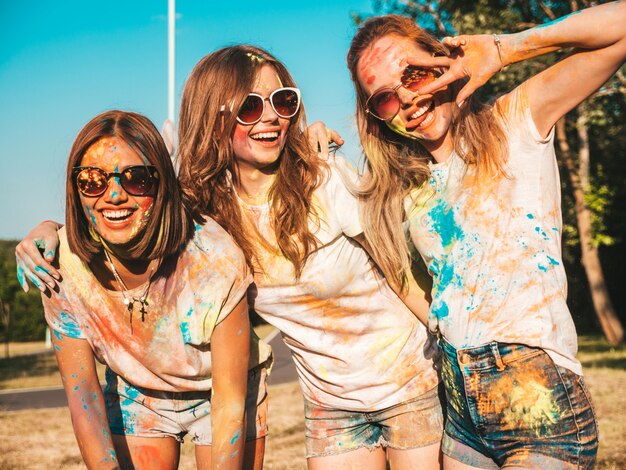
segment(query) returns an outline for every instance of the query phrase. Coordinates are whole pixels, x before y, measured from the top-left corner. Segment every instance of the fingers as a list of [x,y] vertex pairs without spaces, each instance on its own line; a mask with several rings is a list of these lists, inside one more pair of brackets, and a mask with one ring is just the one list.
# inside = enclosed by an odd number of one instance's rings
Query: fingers
[[452,70],[448,70],[432,82],[427,84],[423,86],[419,89],[419,94],[424,95],[431,94],[447,86],[459,79]]
[[[16,249],[16,260],[18,268],[18,279],[23,289],[27,292],[28,288],[27,279],[42,291],[46,288],[44,284],[47,284],[51,288],[55,288],[57,280],[61,279],[60,273],[47,261],[42,257],[39,246],[43,246],[44,251],[47,246],[40,241],[32,244],[26,243],[23,240]],[[52,252],[52,258],[54,258],[54,252]],[[51,254],[49,249],[48,254]]]
[[318,156],[324,160],[328,160],[332,151],[336,150],[339,146],[343,145],[344,141],[338,132],[328,128],[326,126],[322,121],[318,121],[307,128],[309,142],[313,151],[317,152]]
[[447,47],[451,49],[460,47],[468,45],[467,44],[467,38],[464,36],[457,36],[455,37],[445,37],[442,41],[443,44]]
[[41,292],[45,293],[48,289],[43,283],[41,279],[29,269],[21,261],[17,261],[17,273],[18,281],[25,292],[29,292],[29,288],[27,280],[37,287]]
[[415,66],[430,68],[447,68],[451,65],[452,61],[449,57],[443,56],[437,56],[433,57],[429,56],[427,57],[414,57],[406,58],[407,64]]

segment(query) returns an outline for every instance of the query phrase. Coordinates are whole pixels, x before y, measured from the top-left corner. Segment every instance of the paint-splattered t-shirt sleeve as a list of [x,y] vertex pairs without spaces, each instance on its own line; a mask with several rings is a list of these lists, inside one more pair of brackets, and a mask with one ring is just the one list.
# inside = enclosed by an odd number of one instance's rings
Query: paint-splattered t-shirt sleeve
[[197,225],[193,240],[181,260],[188,263],[188,282],[179,300],[179,306],[184,298],[189,304],[188,316],[195,316],[195,321],[189,323],[189,327],[195,326],[194,330],[190,330],[187,342],[191,344],[208,344],[214,328],[229,315],[245,296],[252,281],[252,277],[243,253],[230,236],[215,222],[211,221],[203,225]]
[[340,157],[334,157],[329,163],[330,175],[326,184],[322,186],[321,191],[327,200],[328,210],[327,218],[335,221],[340,231],[349,237],[355,237],[363,232],[359,215],[359,203],[357,197],[351,193],[349,186],[356,185],[358,178],[357,173],[353,166],[344,159]]

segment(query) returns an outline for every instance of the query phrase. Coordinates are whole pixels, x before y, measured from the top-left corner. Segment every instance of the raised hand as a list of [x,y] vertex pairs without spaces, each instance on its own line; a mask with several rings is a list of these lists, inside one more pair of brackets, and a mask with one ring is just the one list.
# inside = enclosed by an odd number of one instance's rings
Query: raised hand
[[455,100],[459,107],[471,96],[471,94],[484,84],[505,65],[503,52],[497,35],[462,35],[455,37],[447,37],[443,39],[443,44],[451,50],[450,56],[437,56],[430,58],[407,58],[407,63],[414,66],[445,69],[444,73],[432,82],[419,89],[420,95],[431,94],[445,87],[458,80],[470,77],[468,81],[458,93]]

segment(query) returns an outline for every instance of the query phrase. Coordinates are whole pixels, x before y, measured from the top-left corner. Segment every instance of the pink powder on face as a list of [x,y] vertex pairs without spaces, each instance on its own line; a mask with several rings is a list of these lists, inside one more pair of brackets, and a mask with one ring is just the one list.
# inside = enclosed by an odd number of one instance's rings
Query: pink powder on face
[[373,83],[376,78],[376,76],[374,75],[372,75],[366,79],[368,80],[366,81],[368,85]]

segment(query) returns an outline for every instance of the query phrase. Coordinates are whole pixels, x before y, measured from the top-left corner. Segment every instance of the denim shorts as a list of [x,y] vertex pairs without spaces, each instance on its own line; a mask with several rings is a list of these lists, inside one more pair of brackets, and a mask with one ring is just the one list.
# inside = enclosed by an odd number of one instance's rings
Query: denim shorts
[[569,370],[556,365],[545,351],[520,344],[490,343],[478,347],[456,350],[442,338],[440,344],[444,353],[442,359],[442,374],[447,400],[447,418],[442,445],[443,452],[451,458],[471,466],[489,469],[507,466],[548,469],[593,469],[598,446],[597,422],[589,395],[582,378]]
[[[106,372],[106,385],[103,392],[110,429],[113,434],[143,437],[172,437],[182,443],[184,436],[188,434],[195,445],[211,445],[212,436],[210,391],[167,392],[137,387],[133,385],[107,367]],[[266,422],[267,410],[266,367],[262,364],[250,370],[248,377],[248,388],[246,400],[246,440],[252,440],[266,436],[268,431]]]
[[305,437],[307,458],[328,456],[355,450],[363,447],[372,448],[382,446],[403,450],[423,447],[440,442],[443,430],[442,406],[437,386],[435,388],[412,400],[398,404],[382,410],[365,412],[329,409],[321,407],[305,399]]

